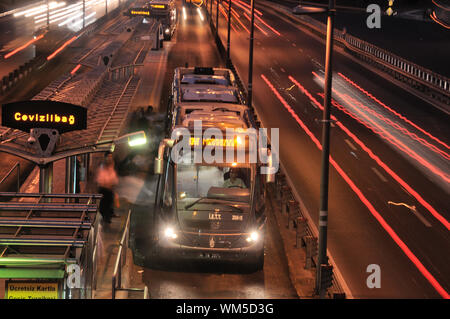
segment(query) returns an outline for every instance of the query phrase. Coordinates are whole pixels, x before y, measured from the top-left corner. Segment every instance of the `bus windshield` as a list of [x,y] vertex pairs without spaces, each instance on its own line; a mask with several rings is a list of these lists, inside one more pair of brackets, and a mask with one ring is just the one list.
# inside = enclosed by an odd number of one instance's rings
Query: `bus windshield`
[[180,209],[187,209],[197,202],[204,204],[213,203],[222,203],[225,205],[232,203],[249,205],[252,179],[250,167],[239,167],[217,166],[194,164],[186,164],[180,163],[176,165],[176,175],[177,202]]

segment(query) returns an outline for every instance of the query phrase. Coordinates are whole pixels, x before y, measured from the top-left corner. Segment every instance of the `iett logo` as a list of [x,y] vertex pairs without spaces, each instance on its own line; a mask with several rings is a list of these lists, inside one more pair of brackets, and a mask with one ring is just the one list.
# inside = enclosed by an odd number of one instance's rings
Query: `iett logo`
[[394,1],[395,0],[388,0],[388,6],[389,6],[387,10],[386,9],[386,14],[389,16],[394,15],[392,14],[396,14],[395,13],[392,7],[393,7]]

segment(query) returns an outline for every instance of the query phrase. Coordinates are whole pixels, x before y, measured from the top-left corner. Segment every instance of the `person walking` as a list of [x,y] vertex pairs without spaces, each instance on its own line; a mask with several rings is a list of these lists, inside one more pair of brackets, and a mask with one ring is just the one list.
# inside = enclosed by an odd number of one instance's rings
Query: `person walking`
[[111,224],[111,219],[114,215],[114,188],[118,183],[118,179],[117,174],[114,167],[114,161],[111,153],[108,153],[105,158],[105,161],[99,167],[97,173],[96,181],[98,188],[98,192],[103,195],[101,200],[99,209],[105,223]]

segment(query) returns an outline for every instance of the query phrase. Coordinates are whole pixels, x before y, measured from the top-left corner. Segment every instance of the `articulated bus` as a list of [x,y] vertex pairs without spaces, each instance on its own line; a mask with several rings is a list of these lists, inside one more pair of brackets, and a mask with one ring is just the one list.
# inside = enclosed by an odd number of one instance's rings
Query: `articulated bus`
[[204,1],[205,0],[183,0],[183,4],[187,6],[192,5],[192,6],[201,7],[203,5]]
[[161,22],[163,28],[164,36],[164,40],[170,40],[175,30],[177,22],[177,12],[175,0],[152,0],[148,2],[147,6],[150,10],[150,16],[157,19]]
[[[250,111],[245,105],[241,104],[241,97],[234,82],[231,71],[224,69],[200,68],[177,68],[175,72],[171,110],[173,114],[168,138],[161,142],[155,162],[155,174],[160,174],[155,205],[155,224],[158,235],[156,248],[153,252],[152,261],[201,260],[231,262],[247,270],[256,271],[262,269],[264,261],[265,197],[264,178],[268,182],[273,182],[274,174],[261,174],[263,165],[271,166],[269,150],[259,143],[259,135]],[[269,160],[263,164],[259,159],[259,154],[254,158],[252,151],[265,151]],[[199,153],[214,154],[216,160],[212,161],[205,156],[196,157]],[[213,129],[217,134],[207,136],[207,129]],[[192,79],[201,79],[200,83]],[[228,134],[232,128],[233,135]]]

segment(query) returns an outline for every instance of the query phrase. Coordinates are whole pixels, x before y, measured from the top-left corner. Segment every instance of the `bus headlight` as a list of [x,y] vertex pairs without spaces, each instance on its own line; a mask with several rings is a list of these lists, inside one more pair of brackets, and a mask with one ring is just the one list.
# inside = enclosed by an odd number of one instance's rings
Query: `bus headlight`
[[255,242],[259,240],[259,233],[256,231],[250,233],[246,240],[248,241],[246,242]]
[[166,227],[164,230],[164,236],[169,239],[176,239],[177,237],[177,235],[173,227]]

